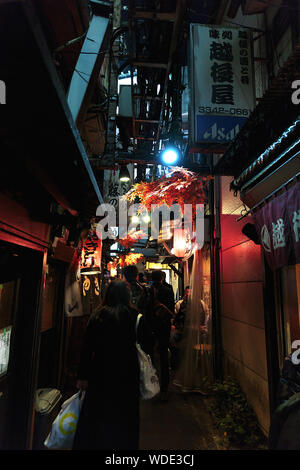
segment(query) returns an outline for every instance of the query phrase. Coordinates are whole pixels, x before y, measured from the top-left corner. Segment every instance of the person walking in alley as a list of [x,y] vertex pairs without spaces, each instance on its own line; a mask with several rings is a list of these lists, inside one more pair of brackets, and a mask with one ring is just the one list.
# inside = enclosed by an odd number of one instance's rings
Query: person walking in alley
[[152,349],[150,355],[153,361],[154,355],[154,347],[157,346],[158,350],[160,365],[160,383],[161,393],[160,397],[162,401],[167,401],[169,380],[169,341],[170,337],[172,313],[166,306],[161,303],[158,297],[158,289],[153,285],[145,291],[142,301],[143,309],[147,323],[151,328],[154,335],[154,342],[147,347]]
[[131,295],[131,303],[138,308],[139,308],[139,302],[143,293],[143,287],[138,281],[139,274],[138,271],[137,267],[134,265],[129,265],[124,268],[123,273],[125,280],[127,283],[130,289]]
[[172,370],[177,370],[180,358],[179,355],[180,349],[180,345],[182,340],[185,320],[187,307],[187,303],[190,295],[190,286],[186,286],[184,292],[183,298],[176,302],[174,315],[172,319],[172,328],[170,340],[171,360],[171,366]]
[[126,282],[119,280],[115,280],[108,284],[102,307],[91,315],[85,333],[78,375],[77,388],[86,391],[73,444],[73,450],[112,449],[138,449],[139,441],[139,366],[136,345],[136,338],[147,354],[147,343],[147,329],[143,317],[139,323],[137,335],[135,329],[138,312],[132,305],[130,301],[130,292]]
[[157,291],[157,299],[170,310],[173,315],[174,312],[174,294],[172,286],[171,286],[165,282],[164,281],[165,277],[163,271],[158,270],[152,272],[152,282]]
[[172,299],[174,304],[174,297],[175,299],[174,292],[172,285],[167,282],[166,279],[166,273],[165,271],[161,271],[162,273],[162,286],[165,287],[169,288],[172,294]]

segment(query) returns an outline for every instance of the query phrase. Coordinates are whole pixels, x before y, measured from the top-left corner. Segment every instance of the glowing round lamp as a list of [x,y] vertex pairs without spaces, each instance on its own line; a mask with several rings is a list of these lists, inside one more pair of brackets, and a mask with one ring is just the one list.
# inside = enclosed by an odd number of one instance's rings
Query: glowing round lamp
[[140,220],[138,216],[134,215],[131,219],[132,223],[137,224],[141,221]]
[[121,166],[119,176],[119,180],[122,182],[127,182],[131,180],[129,172],[126,166]]
[[162,163],[168,165],[173,165],[177,164],[180,158],[180,150],[175,147],[167,147],[162,151],[161,156]]
[[149,215],[145,215],[143,218],[143,221],[147,223],[149,223],[151,221],[151,217]]

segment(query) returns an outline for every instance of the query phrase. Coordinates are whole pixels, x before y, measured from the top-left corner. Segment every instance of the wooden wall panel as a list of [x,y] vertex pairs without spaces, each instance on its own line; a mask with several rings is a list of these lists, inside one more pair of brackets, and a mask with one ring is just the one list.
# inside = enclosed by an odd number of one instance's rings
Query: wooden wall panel
[[261,282],[244,282],[242,283],[233,283],[223,284],[222,291],[222,315],[254,326],[260,328],[264,328],[263,292]]
[[249,282],[258,282],[262,280],[261,259],[260,246],[255,245],[252,241],[249,241],[233,247],[233,248],[226,250],[222,252],[222,279],[223,283]]
[[267,372],[265,348],[265,334],[264,329],[259,328],[237,321],[222,316],[223,345],[223,349],[238,360],[248,368],[257,373],[262,378],[267,379]]

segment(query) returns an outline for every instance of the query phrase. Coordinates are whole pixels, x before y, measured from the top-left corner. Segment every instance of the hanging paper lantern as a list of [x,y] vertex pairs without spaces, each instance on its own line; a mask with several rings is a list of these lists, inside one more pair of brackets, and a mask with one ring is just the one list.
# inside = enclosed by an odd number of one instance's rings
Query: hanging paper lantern
[[173,247],[172,252],[176,257],[180,258],[185,256],[187,249],[186,240],[186,236],[184,230],[181,228],[174,228]]
[[98,274],[101,272],[101,259],[102,241],[98,237],[95,229],[93,227],[89,232],[85,241],[82,248],[81,257],[81,262],[80,266],[81,274],[87,275]]

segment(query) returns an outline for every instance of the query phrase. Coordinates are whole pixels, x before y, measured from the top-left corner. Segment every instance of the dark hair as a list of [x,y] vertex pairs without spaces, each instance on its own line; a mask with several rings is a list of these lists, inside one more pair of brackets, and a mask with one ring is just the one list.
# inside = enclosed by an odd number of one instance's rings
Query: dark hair
[[127,309],[133,309],[130,298],[130,291],[126,282],[118,279],[116,279],[107,285],[102,304],[99,310],[95,311],[95,315],[98,316],[105,310],[113,314],[117,317],[119,317],[120,312]]
[[160,270],[156,271],[152,271],[152,275],[151,277],[153,282],[155,283],[159,283],[163,280],[163,276],[162,271],[158,271]]
[[134,281],[137,279],[138,271],[137,267],[134,265],[129,265],[124,268],[123,273],[125,277],[128,282]]
[[124,305],[130,305],[130,292],[125,282],[118,279],[115,279],[108,285],[104,297],[103,302],[103,306],[105,305],[111,307],[116,307],[121,304]]
[[147,320],[148,319],[153,315],[155,302],[157,299],[157,290],[153,285],[150,287],[144,287],[143,289],[143,293],[140,300],[139,306],[140,308],[146,316]]

